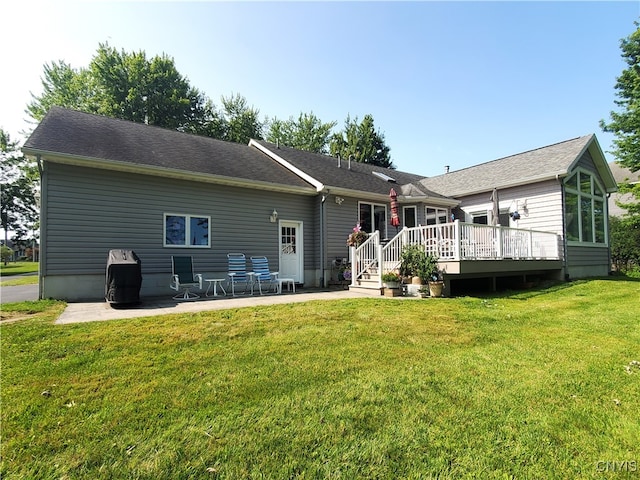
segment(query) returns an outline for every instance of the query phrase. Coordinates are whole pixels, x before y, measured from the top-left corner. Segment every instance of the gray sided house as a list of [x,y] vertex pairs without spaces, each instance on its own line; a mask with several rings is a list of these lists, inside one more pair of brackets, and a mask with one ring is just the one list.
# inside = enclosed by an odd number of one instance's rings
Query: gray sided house
[[[38,160],[42,172],[40,297],[73,300],[98,299],[104,296],[106,262],[110,249],[132,249],[141,258],[143,278],[141,296],[170,294],[171,255],[193,255],[195,271],[223,278],[227,272],[227,253],[241,252],[247,255],[267,255],[272,268],[306,286],[319,286],[327,283],[331,272],[331,259],[348,257],[346,238],[363,213],[370,226],[386,229],[391,173],[402,183],[416,182],[423,177],[357,163],[339,165],[336,159],[259,142],[241,145],[130,122],[53,107],[26,142],[22,151]],[[457,202],[437,197],[440,203],[452,205]]]
[[[558,276],[580,277],[607,273],[609,264],[606,199],[616,185],[595,138],[591,135],[432,178],[279,146],[257,139],[241,145],[115,119],[53,107],[23,146],[24,153],[37,159],[42,173],[40,297],[72,300],[97,299],[104,297],[106,261],[110,249],[132,249],[142,259],[142,296],[170,295],[171,255],[192,255],[196,272],[225,279],[227,271],[227,253],[267,256],[273,269],[305,286],[324,286],[335,276],[335,263],[349,260],[356,272],[363,255],[347,247],[346,238],[358,222],[377,244],[376,253],[400,237],[411,240],[442,237],[441,226],[455,227],[461,235],[447,234],[448,281],[475,275],[493,276],[505,273],[497,265],[517,264],[519,271],[540,269],[510,258],[505,262],[505,248],[499,246],[489,259],[480,255],[480,242],[475,242],[472,256],[468,241],[476,225],[498,223],[515,227],[493,234],[492,241],[540,229],[560,247],[546,266]],[[391,226],[390,189],[397,191],[399,226]],[[499,218],[493,222],[491,195],[494,188],[499,190]],[[389,265],[387,260],[367,259],[368,264]]]

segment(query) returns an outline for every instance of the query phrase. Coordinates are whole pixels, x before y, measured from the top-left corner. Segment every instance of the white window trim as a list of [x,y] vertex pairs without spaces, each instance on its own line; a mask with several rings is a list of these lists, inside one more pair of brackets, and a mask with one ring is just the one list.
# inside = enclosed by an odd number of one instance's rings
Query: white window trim
[[[604,225],[604,242],[600,243],[593,241],[586,241],[582,240],[583,233],[581,209],[581,201],[577,202],[578,210],[578,220],[580,240],[567,240],[567,244],[574,246],[597,247],[606,247],[609,245],[608,224],[608,200],[603,186],[596,174],[584,168],[578,167],[569,174],[564,180],[563,185],[565,192],[577,195],[580,201],[580,197],[591,198],[592,212],[591,220],[592,226],[592,232],[596,233],[596,227],[594,211],[594,199],[602,201],[603,205]],[[567,180],[577,173],[590,175],[591,181],[591,192],[587,194],[580,190],[580,176],[577,176],[577,190],[567,184]],[[604,195],[600,196],[593,193],[595,184]],[[563,207],[563,217],[566,213],[565,204]]]
[[[195,214],[175,213],[167,212],[163,214],[163,247],[168,248],[183,248],[196,249],[211,248],[211,217],[208,215]],[[168,216],[185,217],[185,236],[187,240],[190,238],[190,223],[191,218],[206,218],[208,230],[207,233],[207,245],[193,245],[187,244],[183,245],[171,244],[167,244],[167,233],[166,229]]]

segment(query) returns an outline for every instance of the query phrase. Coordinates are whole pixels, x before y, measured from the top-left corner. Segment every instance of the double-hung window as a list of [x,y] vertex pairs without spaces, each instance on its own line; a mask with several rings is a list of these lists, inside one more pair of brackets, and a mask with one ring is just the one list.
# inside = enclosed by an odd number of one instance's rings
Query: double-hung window
[[210,216],[169,213],[164,213],[164,247],[171,247],[194,248],[206,248],[210,247]]
[[606,197],[603,189],[594,175],[582,170],[578,170],[564,181],[565,191],[565,216],[567,240],[571,242],[598,244],[606,244]]

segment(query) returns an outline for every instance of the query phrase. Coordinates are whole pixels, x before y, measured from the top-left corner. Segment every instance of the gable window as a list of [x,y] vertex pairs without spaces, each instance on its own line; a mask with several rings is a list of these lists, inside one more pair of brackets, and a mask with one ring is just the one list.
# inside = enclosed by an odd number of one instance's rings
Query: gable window
[[606,244],[606,213],[605,209],[606,201],[604,191],[593,174],[582,170],[578,170],[564,181],[565,191],[565,216],[567,240],[574,242],[602,244]]
[[386,205],[360,202],[358,207],[359,209],[359,218],[361,229],[368,233],[372,233],[376,230],[380,232],[381,238],[386,238],[386,226],[387,220],[386,209]]
[[164,247],[205,248],[210,247],[210,217],[182,214],[164,213]]

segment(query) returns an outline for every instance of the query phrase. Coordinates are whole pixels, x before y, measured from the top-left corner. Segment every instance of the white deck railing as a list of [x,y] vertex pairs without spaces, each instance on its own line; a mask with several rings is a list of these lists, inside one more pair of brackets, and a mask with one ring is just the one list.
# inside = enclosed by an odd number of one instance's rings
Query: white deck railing
[[352,263],[352,285],[356,285],[357,280],[363,276],[374,271],[381,273],[399,269],[402,249],[406,246],[415,244],[424,246],[426,253],[433,255],[440,261],[521,259],[526,260],[561,260],[562,252],[558,235],[554,233],[505,227],[464,223],[457,220],[450,223],[409,228],[404,228],[385,245],[381,245],[379,232],[375,232],[359,247],[351,247]]

